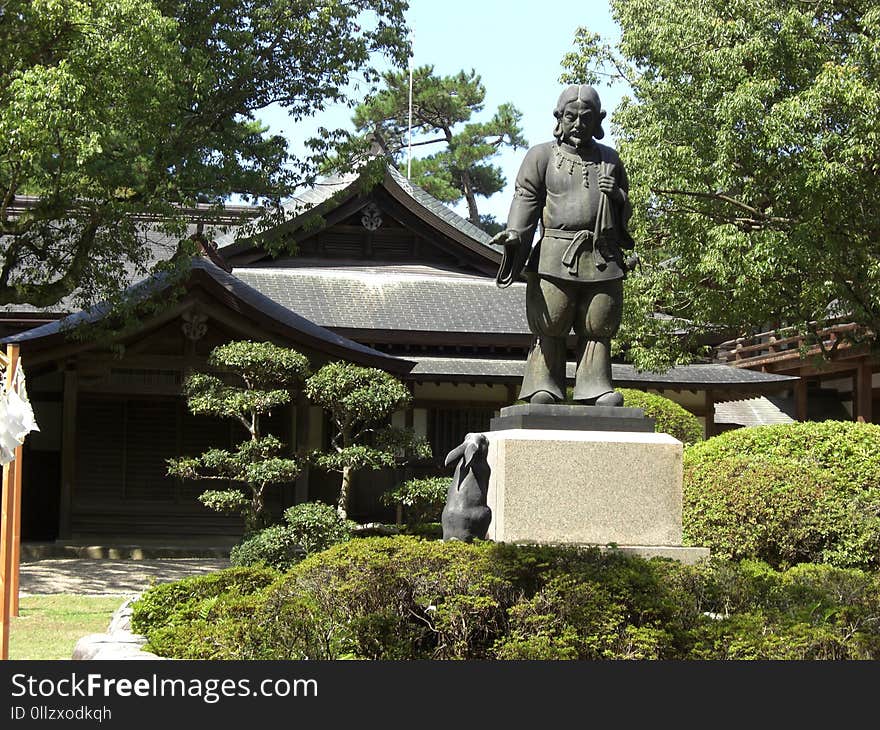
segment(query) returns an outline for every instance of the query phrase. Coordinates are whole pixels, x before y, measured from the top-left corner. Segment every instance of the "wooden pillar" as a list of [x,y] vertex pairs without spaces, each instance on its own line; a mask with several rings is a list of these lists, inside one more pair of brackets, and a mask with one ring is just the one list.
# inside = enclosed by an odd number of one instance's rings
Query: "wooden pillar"
[[61,473],[61,487],[59,517],[59,539],[69,539],[71,535],[71,516],[76,467],[75,455],[76,445],[76,424],[78,393],[78,375],[75,368],[64,370],[63,415],[62,438]]
[[[13,582],[17,593],[17,566],[14,561],[16,556],[14,527],[16,514],[16,502],[20,511],[20,487],[16,484],[17,466],[20,462],[22,452],[21,447],[16,447],[13,462],[5,464],[2,471],[2,497],[0,497],[0,659],[8,659],[10,619],[13,614],[13,607],[17,605],[17,597],[13,600]],[[9,345],[4,359],[6,387],[11,387],[18,363],[19,345]]]
[[856,421],[866,423],[872,423],[872,407],[873,389],[872,382],[873,374],[871,360],[865,356],[860,362],[854,378],[854,391],[853,414]]
[[794,388],[795,394],[795,415],[798,422],[803,422],[808,420],[808,388],[806,379],[801,376],[796,383]]
[[14,469],[11,463],[3,466],[3,478],[2,501],[0,501],[0,550],[0,588],[2,588],[0,599],[0,659],[8,659],[11,607],[11,582],[12,566],[11,523],[13,512],[12,502],[14,492],[12,482]]
[[715,407],[714,394],[712,390],[705,390],[704,403],[705,437],[710,438],[716,434],[715,420]]

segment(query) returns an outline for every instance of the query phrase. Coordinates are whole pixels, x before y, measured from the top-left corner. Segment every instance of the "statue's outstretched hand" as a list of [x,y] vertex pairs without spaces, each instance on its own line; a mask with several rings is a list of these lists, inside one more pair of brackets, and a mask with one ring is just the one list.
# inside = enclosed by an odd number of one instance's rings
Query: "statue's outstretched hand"
[[502,245],[506,247],[511,246],[518,246],[521,240],[519,233],[514,230],[507,229],[495,235],[490,242],[493,245]]

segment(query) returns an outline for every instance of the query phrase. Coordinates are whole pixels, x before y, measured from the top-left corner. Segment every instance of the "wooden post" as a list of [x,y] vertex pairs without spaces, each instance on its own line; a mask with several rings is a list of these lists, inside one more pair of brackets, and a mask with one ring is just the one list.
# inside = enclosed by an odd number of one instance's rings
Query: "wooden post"
[[[15,559],[16,551],[14,546],[15,534],[16,502],[20,502],[19,490],[16,484],[17,465],[20,464],[21,449],[17,447],[14,461],[3,466],[3,479],[2,500],[0,500],[0,586],[2,586],[2,601],[0,601],[0,659],[7,660],[9,647],[10,619],[13,614],[13,605],[18,603],[13,598],[13,582],[17,584]],[[19,346],[11,344],[7,346],[6,361],[6,383],[7,389],[11,387],[18,362]]]
[[0,505],[0,584],[2,584],[2,601],[0,601],[0,659],[8,660],[11,607],[12,542],[12,524],[13,510],[12,506],[13,490],[12,486],[13,470],[10,463],[3,466],[3,478],[2,501]]
[[705,437],[708,439],[716,434],[715,421],[715,410],[714,395],[711,390],[705,390],[704,405]]
[[75,479],[75,453],[77,394],[78,389],[77,370],[68,368],[64,373],[63,414],[61,474],[61,487],[59,517],[59,539],[67,539],[71,538],[71,520],[73,487]]
[[873,391],[872,380],[873,376],[871,360],[865,356],[861,361],[856,372],[855,381],[854,413],[855,419],[859,422],[868,423],[872,423],[872,405]]
[[806,380],[802,375],[795,385],[796,419],[801,422],[807,421],[808,416],[808,388]]

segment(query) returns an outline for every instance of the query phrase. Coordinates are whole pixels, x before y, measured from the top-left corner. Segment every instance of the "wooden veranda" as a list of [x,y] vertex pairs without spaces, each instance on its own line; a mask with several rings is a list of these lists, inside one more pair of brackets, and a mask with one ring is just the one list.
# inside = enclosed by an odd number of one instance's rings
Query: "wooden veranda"
[[762,332],[747,338],[743,337],[725,342],[718,346],[718,360],[737,367],[771,373],[800,376],[800,380],[795,384],[796,416],[799,421],[807,420],[810,393],[826,384],[833,383],[842,402],[852,401],[852,419],[863,422],[875,423],[875,414],[880,415],[880,404],[875,393],[874,375],[880,368],[880,359],[874,348],[874,334],[854,322],[838,322],[814,324],[814,332],[809,337],[790,328]]

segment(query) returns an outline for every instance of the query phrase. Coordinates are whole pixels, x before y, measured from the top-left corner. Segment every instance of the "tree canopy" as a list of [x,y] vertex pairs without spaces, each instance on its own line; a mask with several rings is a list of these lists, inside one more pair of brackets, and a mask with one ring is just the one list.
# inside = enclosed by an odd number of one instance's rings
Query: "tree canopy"
[[[279,200],[313,175],[314,159],[293,159],[282,136],[268,135],[254,113],[276,103],[287,110],[292,124],[332,103],[349,102],[355,76],[370,85],[378,79],[370,64],[372,53],[382,54],[401,64],[405,59],[404,0],[150,0],[4,0],[0,12],[0,304],[51,305],[78,289],[82,305],[117,291],[132,266],[144,268],[150,259],[144,227],[159,220],[184,240],[180,208],[200,202],[220,205],[230,194],[244,194],[278,211]],[[335,136],[330,131],[312,145],[316,155],[324,151]]]
[[409,457],[429,458],[431,454],[430,445],[410,429],[391,426],[388,422],[395,411],[406,409],[411,403],[412,397],[406,386],[388,373],[375,368],[366,368],[344,362],[332,362],[325,365],[307,380],[304,392],[310,401],[324,409],[330,418],[332,434],[329,451],[312,453],[311,459],[320,469],[341,473],[340,493],[337,502],[337,511],[342,518],[347,518],[353,475],[358,470],[368,469],[375,470],[404,463]]
[[[241,514],[249,531],[265,526],[268,518],[265,512],[264,493],[266,486],[293,482],[303,468],[302,460],[291,456],[289,448],[275,436],[265,433],[262,418],[274,410],[292,402],[295,392],[301,389],[310,372],[308,359],[297,351],[267,342],[235,341],[213,348],[207,364],[220,373],[190,373],[183,386],[191,414],[234,419],[243,426],[249,437],[233,450],[212,448],[200,455],[167,460],[169,475],[184,479],[221,481],[225,486],[218,490],[206,490],[198,499],[208,507],[222,513]],[[246,485],[250,493],[246,495],[235,483]]]
[[606,74],[627,80],[633,91],[612,117],[618,145],[629,174],[635,212],[632,227],[645,268],[628,283],[628,342],[635,345],[636,361],[659,363],[664,357],[647,350],[661,340],[671,347],[670,331],[682,321],[644,318],[645,312],[662,312],[688,321],[696,333],[718,328],[744,334],[767,326],[792,325],[809,334],[830,315],[840,314],[880,332],[880,83],[880,6],[855,0],[612,0],[612,9],[622,34],[616,49],[585,28],[578,30],[575,50],[564,59],[566,81],[596,83]]
[[[411,164],[413,180],[439,200],[453,204],[464,198],[468,207],[468,218],[473,224],[491,228],[493,221],[479,213],[476,196],[488,197],[503,189],[506,182],[501,169],[489,161],[502,146],[522,147],[527,145],[519,125],[521,114],[511,103],[502,104],[487,122],[471,121],[473,116],[483,110],[486,91],[479,76],[473,70],[449,76],[436,75],[431,64],[414,68],[412,102],[413,146],[442,145],[442,149],[427,156],[414,157]],[[382,75],[384,86],[376,95],[356,109],[354,121],[358,131],[374,136],[400,164],[402,170],[407,169],[404,157],[409,141],[409,72],[391,70]]]

